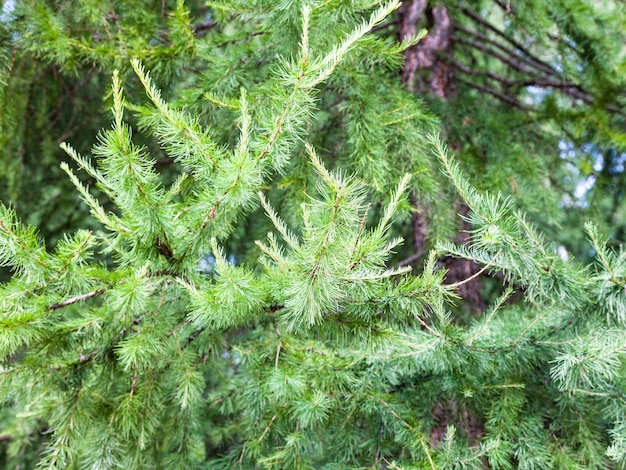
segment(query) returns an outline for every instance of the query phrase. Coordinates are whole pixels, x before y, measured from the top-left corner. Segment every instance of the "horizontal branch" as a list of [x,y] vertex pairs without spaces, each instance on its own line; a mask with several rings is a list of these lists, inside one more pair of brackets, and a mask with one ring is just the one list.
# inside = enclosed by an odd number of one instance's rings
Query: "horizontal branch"
[[558,71],[552,66],[543,61],[530,52],[530,50],[494,26],[479,15],[474,11],[465,7],[461,7],[461,12],[476,22],[480,24],[500,37],[517,49],[522,52],[531,60],[539,66],[540,66],[550,73],[558,73]]
[[[573,99],[581,101],[589,105],[594,105],[596,101],[592,94],[586,91],[582,85],[572,82],[544,76],[537,76],[535,70],[530,69],[513,58],[507,57],[500,53],[480,43],[470,39],[457,37],[455,36],[453,39],[470,47],[482,51],[491,56],[500,60],[520,72],[529,75],[529,78],[521,80],[511,80],[490,71],[479,71],[471,69],[456,61],[454,64],[458,70],[464,73],[472,75],[481,75],[489,77],[509,87],[522,87],[533,86],[558,89],[565,95]],[[626,113],[613,104],[605,104],[604,108],[610,112],[615,114],[626,115]],[[511,100],[503,100],[509,102]]]
[[473,81],[466,80],[460,77],[456,77],[459,82],[463,83],[471,88],[475,89],[493,96],[498,99],[511,105],[525,112],[530,112],[533,110],[530,108],[525,106],[514,98],[506,95],[500,92],[479,84]]
[[398,263],[398,267],[402,267],[407,266],[418,260],[424,255],[424,251],[419,251],[421,252],[417,252],[405,259],[404,259]]
[[477,69],[473,69],[465,65],[458,61],[455,60],[451,62],[455,69],[455,70],[459,71],[468,75],[488,77],[503,84],[503,85],[511,87],[514,85],[514,81],[488,70]]
[[51,311],[62,308],[100,295],[106,291],[106,288],[101,288],[81,295],[79,295],[71,298],[51,305],[47,308]]
[[539,71],[552,75],[557,75],[559,74],[555,69],[531,55],[520,55],[515,51],[510,49],[501,43],[490,38],[486,35],[477,31],[459,25],[455,25],[455,30],[474,37],[484,43],[489,44],[499,49],[510,57],[514,57],[521,60],[527,65],[536,69]]
[[[526,87],[530,86],[545,87],[549,87],[558,89],[569,90],[567,94],[575,93],[576,97],[584,101],[589,104],[593,103],[593,99],[580,91],[580,86],[575,83],[556,80],[545,77],[533,77],[523,80],[512,80],[489,70],[471,69],[457,60],[452,62],[456,70],[469,75],[478,76],[485,76],[497,81],[508,87]],[[576,93],[579,92],[580,96]]]
[[205,22],[197,24],[192,27],[193,30],[196,34],[202,31],[207,30],[212,28],[216,25],[215,21],[211,20]]
[[456,36],[456,35],[451,38],[455,41],[471,47],[471,48],[479,50],[505,63],[514,69],[527,74],[535,74],[537,71],[532,69],[509,56],[507,56],[485,45],[484,43],[470,39],[466,37]]

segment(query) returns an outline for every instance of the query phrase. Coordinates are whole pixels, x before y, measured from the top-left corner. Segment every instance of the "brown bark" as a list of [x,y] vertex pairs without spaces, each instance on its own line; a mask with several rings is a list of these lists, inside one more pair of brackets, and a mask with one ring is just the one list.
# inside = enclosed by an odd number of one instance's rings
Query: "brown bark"
[[425,211],[420,203],[415,196],[411,196],[411,202],[415,209],[415,211],[412,215],[413,243],[415,256],[417,258],[422,256],[426,250],[426,239],[428,227],[428,224]]
[[[399,40],[405,40],[415,35],[417,30],[417,24],[423,14],[427,4],[427,0],[404,1],[398,11],[399,25]],[[402,75],[402,80],[409,90],[414,91],[412,85],[416,71],[420,66],[420,59],[419,44],[408,49],[405,56],[405,60]]]
[[410,91],[425,91],[424,81],[419,77],[418,87],[414,86],[417,71],[421,69],[431,69],[429,91],[436,96],[443,98],[449,96],[454,89],[452,70],[441,58],[441,53],[448,51],[450,47],[452,30],[451,21],[447,8],[443,6],[429,8],[427,0],[414,0],[403,3],[398,13],[399,19],[399,36],[402,41],[415,35],[417,30],[417,24],[425,14],[427,21],[428,35],[416,45],[408,49],[405,56],[405,61],[402,73],[402,81]]
[[[445,283],[451,284],[466,280],[475,274],[480,270],[480,266],[472,261],[461,258],[445,258],[444,263],[447,271]],[[467,302],[473,310],[481,312],[486,308],[480,291],[481,287],[481,278],[479,276],[471,280],[460,285],[457,289],[457,294]],[[459,245],[466,245],[469,243],[471,226],[466,219],[470,208],[465,204],[460,204],[459,210],[460,220],[460,229],[453,241]]]
[[443,442],[450,425],[454,425],[457,429],[461,429],[469,439],[471,446],[474,446],[484,434],[484,428],[479,417],[468,411],[464,405],[458,402],[451,400],[444,400],[436,404],[432,410],[432,414],[435,424],[431,432],[431,439],[430,446],[434,449],[440,446]]
[[[445,99],[454,95],[455,89],[454,62],[452,58],[452,40],[453,28],[449,13],[445,6],[430,6],[428,0],[405,0],[398,11],[399,39],[404,40],[415,35],[420,22],[424,23],[429,31],[426,37],[416,45],[407,50],[402,75],[402,81],[409,90],[424,93],[429,93],[441,99]],[[425,250],[427,227],[427,218],[419,200],[412,200],[415,211],[412,218],[414,254],[401,264],[409,264],[417,260]],[[448,270],[446,282],[458,282],[469,278],[479,270],[478,266],[469,260],[448,258],[444,262]],[[474,309],[481,312],[484,308],[484,302],[480,293],[480,277],[459,285],[458,293]],[[462,218],[467,214],[468,206],[462,205],[459,209],[461,216],[460,229],[454,241],[459,244],[468,244],[470,225]]]

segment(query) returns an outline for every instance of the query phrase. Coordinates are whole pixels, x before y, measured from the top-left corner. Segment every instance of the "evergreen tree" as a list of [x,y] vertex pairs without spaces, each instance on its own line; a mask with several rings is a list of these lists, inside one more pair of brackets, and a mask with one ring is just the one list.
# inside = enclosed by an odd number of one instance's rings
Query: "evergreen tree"
[[[15,203],[0,205],[0,263],[9,270],[0,290],[1,459],[6,468],[565,468],[626,468],[626,297],[626,255],[621,247],[607,247],[606,228],[620,232],[615,218],[623,201],[618,191],[589,205],[605,208],[598,222],[584,225],[593,261],[563,255],[562,245],[586,210],[569,215],[563,210],[567,169],[558,151],[559,124],[573,145],[583,138],[590,155],[606,155],[593,192],[618,184],[622,94],[611,95],[623,81],[615,44],[624,15],[610,4],[594,7],[584,2],[532,3],[536,12],[498,2],[484,11],[482,2],[428,4],[424,1],[224,2],[69,2],[58,5],[29,0],[3,12],[0,99],[5,104],[0,131],[5,146],[3,173]],[[50,220],[54,205],[30,212],[22,172],[32,168],[35,184],[59,158],[52,148],[56,138],[67,156],[59,167],[74,192],[40,184],[35,198],[57,193],[64,215],[70,198],[80,199],[90,218]],[[458,295],[484,275],[490,275],[480,296],[485,311],[472,313]],[[524,70],[491,53],[497,41],[515,42]],[[523,81],[540,63],[576,82]],[[544,55],[575,49],[558,62],[538,58],[517,36],[534,34]],[[444,268],[447,259],[461,259],[475,267],[460,279]],[[111,110],[112,125],[95,136],[98,125],[101,94]],[[526,119],[531,133],[506,134],[503,113],[516,125]],[[444,118],[442,125],[418,98],[427,82],[432,95],[427,104]],[[560,90],[564,97],[537,97],[530,85]],[[442,127],[459,157],[453,157],[436,134]],[[467,232],[457,238],[455,212],[463,212]],[[555,42],[545,31],[549,19],[565,37]],[[505,15],[511,22],[506,33],[489,27]],[[48,150],[38,169],[31,162],[38,148]],[[52,86],[46,69],[69,81]],[[45,222],[41,234],[20,219]],[[615,35],[592,37],[599,23]],[[86,114],[75,143],[72,124]],[[498,152],[511,152],[506,164],[496,163]],[[481,79],[458,81],[451,70]],[[586,244],[576,242],[567,248],[581,254]],[[47,142],[30,138],[47,128]],[[559,163],[550,183],[545,178],[555,161]],[[81,105],[71,110],[57,95]],[[579,69],[578,43],[587,62]],[[470,51],[455,46],[477,40]],[[507,86],[497,91],[481,80]],[[103,89],[113,68],[110,93]],[[43,103],[31,113],[30,100]]]

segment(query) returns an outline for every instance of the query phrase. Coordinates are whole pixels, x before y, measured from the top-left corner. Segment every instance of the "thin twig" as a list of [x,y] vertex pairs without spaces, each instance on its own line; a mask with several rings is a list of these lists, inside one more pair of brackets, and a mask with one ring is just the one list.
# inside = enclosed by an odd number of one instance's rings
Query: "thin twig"
[[482,42],[490,44],[504,52],[510,56],[518,58],[528,65],[543,71],[548,74],[558,76],[558,72],[553,69],[552,67],[537,59],[528,52],[524,51],[527,55],[522,56],[499,42],[492,39],[486,35],[477,31],[459,25],[455,25],[455,30],[475,37]]
[[484,19],[474,11],[465,7],[461,7],[461,11],[467,16],[471,18],[478,23],[482,25],[502,38],[524,54],[538,66],[541,66],[545,71],[550,70],[554,73],[558,73],[554,68],[554,67],[546,63],[534,55],[524,46],[500,30]]
[[192,28],[195,34],[196,33],[197,33],[204,30],[210,29],[216,26],[216,25],[215,21],[211,20],[193,26]]
[[369,211],[371,207],[371,203],[369,203],[366,209],[361,222],[360,228],[351,253],[349,262],[351,263],[350,270],[354,269],[354,268],[358,263],[356,262],[352,263],[353,259],[365,227]]
[[424,251],[420,251],[399,262],[397,267],[402,267],[407,266],[418,260],[424,253]]
[[138,376],[138,365],[136,365],[134,373],[132,379],[130,394],[129,399],[132,400],[136,389]]
[[457,76],[457,81],[465,84],[471,88],[478,90],[491,95],[500,100],[508,104],[525,112],[532,112],[532,109],[524,105],[515,99],[490,88],[462,78]]
[[280,353],[282,346],[282,342],[281,340],[278,344],[278,345],[275,357],[275,369],[278,369]]
[[185,347],[187,346],[195,340],[201,333],[205,331],[205,327],[201,327],[191,333],[189,337],[187,339]]
[[451,284],[451,287],[455,287],[455,288],[465,284],[471,281],[476,278],[482,274],[488,269],[489,269],[502,252],[501,248],[496,254],[483,268],[473,275],[463,280],[453,284]]
[[257,441],[257,444],[260,444],[273,425],[278,416],[279,411],[286,407],[286,404],[282,404],[284,405],[281,405],[280,410],[275,413],[266,427]]
[[100,295],[106,291],[106,288],[101,288],[96,290],[56,303],[48,307],[49,310],[54,310],[62,308]]

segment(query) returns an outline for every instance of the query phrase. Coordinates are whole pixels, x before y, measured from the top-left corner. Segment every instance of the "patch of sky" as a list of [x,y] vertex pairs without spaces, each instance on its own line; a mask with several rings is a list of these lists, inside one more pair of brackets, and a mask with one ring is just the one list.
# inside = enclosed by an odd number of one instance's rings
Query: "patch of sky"
[[624,172],[626,163],[626,154],[624,153],[618,154],[616,150],[610,149],[607,156],[609,161],[609,168],[607,169],[609,174],[614,175],[620,174]]
[[535,86],[529,86],[525,88],[527,93],[524,97],[524,103],[527,105],[538,105],[543,102],[546,97],[553,94],[553,90],[550,88]]
[[[206,274],[213,274],[215,269],[216,261],[215,257],[211,254],[208,254],[199,259],[197,268],[198,272]],[[227,258],[228,262],[234,265],[236,264],[236,260],[235,256],[231,254]]]
[[580,158],[589,155],[593,157],[593,169],[597,171],[601,170],[603,165],[603,157],[596,147],[590,144],[585,144],[580,147],[576,147],[573,143],[561,138],[558,144],[560,152],[560,157],[567,162],[567,168],[570,175],[565,178],[568,183],[573,184],[575,188],[572,195],[565,194],[559,204],[563,207],[588,207],[589,203],[587,199],[588,192],[593,188],[596,180],[596,176],[592,174],[583,175],[578,165]]
[[14,10],[16,6],[16,0],[5,0],[2,4],[2,8],[0,11],[0,22],[6,22],[10,20],[11,16],[11,14]]
[[605,170],[605,166],[610,165],[606,170],[611,176],[623,173],[626,168],[626,153],[619,153],[614,149],[607,150],[605,155],[595,144],[588,143],[577,146],[562,138],[558,144],[561,158],[566,161],[569,174],[566,178],[567,182],[575,186],[572,196],[567,195],[561,200],[561,205],[565,207],[575,206],[584,208],[589,206],[588,199],[589,193],[593,188],[597,179],[596,173]]

